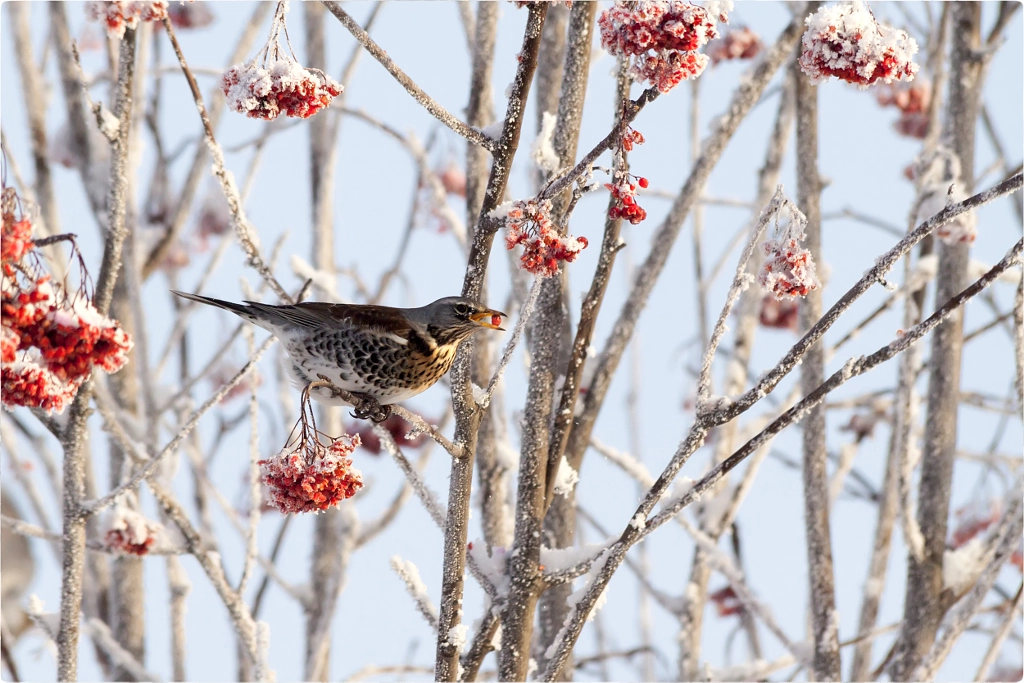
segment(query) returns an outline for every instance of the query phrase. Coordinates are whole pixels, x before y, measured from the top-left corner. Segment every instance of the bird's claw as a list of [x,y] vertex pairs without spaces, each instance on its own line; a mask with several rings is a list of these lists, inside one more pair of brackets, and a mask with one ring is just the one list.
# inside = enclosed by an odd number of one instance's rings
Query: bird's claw
[[381,405],[377,400],[370,396],[363,394],[353,394],[363,401],[362,405],[356,408],[350,413],[353,418],[360,419],[368,419],[375,423],[380,423],[387,419],[391,413],[391,405]]

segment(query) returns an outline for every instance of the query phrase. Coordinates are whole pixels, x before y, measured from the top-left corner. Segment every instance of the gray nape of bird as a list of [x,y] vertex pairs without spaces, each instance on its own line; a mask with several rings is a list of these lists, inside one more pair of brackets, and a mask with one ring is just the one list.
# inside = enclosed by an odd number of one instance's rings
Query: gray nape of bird
[[[396,308],[383,306],[312,302],[278,306],[248,301],[237,303],[174,291],[179,297],[225,309],[267,330],[281,340],[288,357],[286,368],[294,386],[300,390],[323,375],[339,388],[374,399],[382,406],[400,402],[418,394],[430,387],[450,369],[459,344],[479,329],[500,330],[505,314],[463,297],[446,297],[419,308]],[[310,394],[317,400],[328,405],[350,405],[325,388],[318,388]]]

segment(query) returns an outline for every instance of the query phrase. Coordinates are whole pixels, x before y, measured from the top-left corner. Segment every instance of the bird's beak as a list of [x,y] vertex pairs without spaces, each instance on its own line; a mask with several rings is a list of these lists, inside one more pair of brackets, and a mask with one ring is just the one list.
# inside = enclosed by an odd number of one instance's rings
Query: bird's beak
[[488,309],[471,315],[470,319],[477,324],[485,328],[504,331],[505,328],[501,327],[503,320],[509,316],[501,312]]

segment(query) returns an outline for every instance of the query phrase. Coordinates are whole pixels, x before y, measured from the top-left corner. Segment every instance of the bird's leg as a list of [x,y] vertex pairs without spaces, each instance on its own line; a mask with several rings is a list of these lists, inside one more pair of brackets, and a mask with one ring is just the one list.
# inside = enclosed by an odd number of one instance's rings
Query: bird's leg
[[315,387],[325,387],[330,389],[334,395],[354,405],[354,411],[349,414],[356,419],[368,419],[376,423],[384,422],[391,413],[391,405],[382,405],[372,396],[362,393],[349,392],[336,386],[325,375],[318,375],[320,381],[307,384],[306,392]]
[[350,414],[357,419],[368,419],[375,423],[380,423],[387,419],[391,413],[391,405],[382,405],[374,398],[366,394],[354,393],[351,395],[363,402]]

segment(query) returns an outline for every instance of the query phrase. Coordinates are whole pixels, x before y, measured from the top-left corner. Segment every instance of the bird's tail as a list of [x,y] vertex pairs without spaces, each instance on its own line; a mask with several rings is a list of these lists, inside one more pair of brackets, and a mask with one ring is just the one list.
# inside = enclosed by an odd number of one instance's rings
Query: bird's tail
[[175,294],[183,298],[204,304],[221,308],[229,311],[253,323],[260,324],[260,320],[255,311],[247,305],[230,302],[222,300],[174,290],[170,290]]

